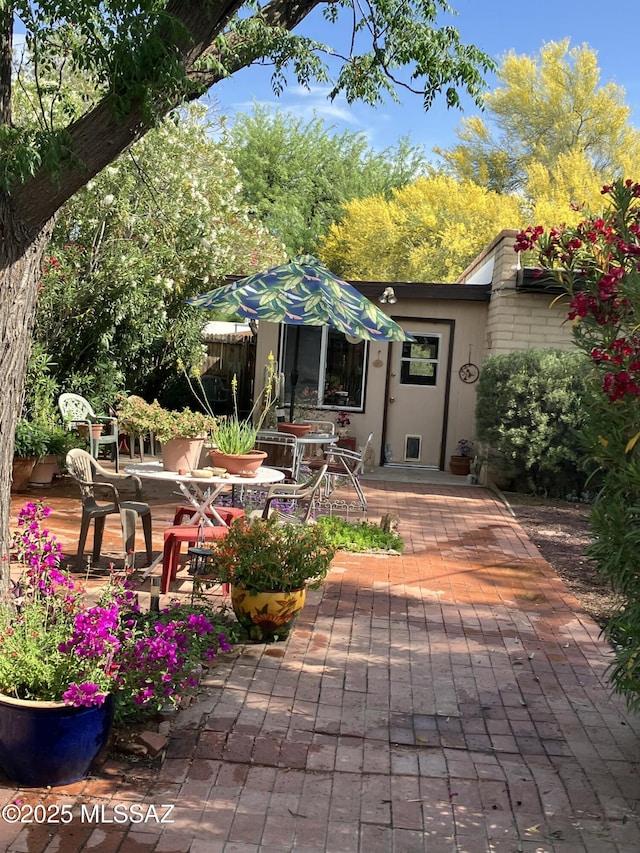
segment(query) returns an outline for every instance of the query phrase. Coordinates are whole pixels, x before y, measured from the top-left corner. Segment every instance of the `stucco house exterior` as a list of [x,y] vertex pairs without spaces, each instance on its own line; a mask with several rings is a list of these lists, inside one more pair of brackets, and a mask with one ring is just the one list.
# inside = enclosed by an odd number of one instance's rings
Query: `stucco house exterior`
[[[318,408],[327,419],[334,419],[338,411],[347,411],[351,430],[360,446],[373,432],[376,464],[425,467],[445,470],[460,439],[474,440],[475,385],[484,360],[491,355],[542,347],[566,349],[573,347],[570,327],[566,320],[566,299],[558,299],[536,276],[534,270],[521,268],[514,246],[516,231],[502,231],[453,284],[359,281],[351,282],[364,295],[379,305],[381,295],[391,285],[393,298],[380,306],[416,339],[415,343],[349,342],[332,330],[304,326],[299,355],[299,377],[296,396],[319,401]],[[286,377],[292,366],[292,327],[261,323],[258,336],[256,358],[256,388],[261,382],[261,367],[273,351]]]

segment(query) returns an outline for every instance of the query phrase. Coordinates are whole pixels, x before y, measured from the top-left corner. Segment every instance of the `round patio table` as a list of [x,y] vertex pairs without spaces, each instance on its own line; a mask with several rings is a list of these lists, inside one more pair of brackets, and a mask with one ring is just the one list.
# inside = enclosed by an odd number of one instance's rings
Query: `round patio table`
[[217,524],[226,526],[224,521],[215,508],[214,501],[227,486],[256,486],[267,485],[284,480],[284,472],[265,466],[258,467],[255,477],[233,475],[215,476],[198,476],[190,473],[183,475],[164,469],[161,462],[154,461],[126,466],[125,471],[144,479],[175,482],[183,495],[195,510],[191,523],[196,524],[202,522],[211,526]]
[[337,434],[325,432],[309,432],[302,436],[296,436],[296,450],[293,469],[293,476],[295,480],[298,480],[301,467],[305,451],[308,447],[330,445],[338,442],[340,437]]

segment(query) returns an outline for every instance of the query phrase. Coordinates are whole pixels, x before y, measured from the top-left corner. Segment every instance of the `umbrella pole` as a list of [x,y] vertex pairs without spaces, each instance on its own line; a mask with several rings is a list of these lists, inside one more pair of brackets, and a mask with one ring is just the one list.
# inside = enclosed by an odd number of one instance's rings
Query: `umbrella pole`
[[299,344],[300,342],[300,326],[296,324],[295,333],[295,341],[294,348],[293,365],[290,377],[291,389],[290,412],[290,422],[294,422],[295,392],[299,376],[298,369]]

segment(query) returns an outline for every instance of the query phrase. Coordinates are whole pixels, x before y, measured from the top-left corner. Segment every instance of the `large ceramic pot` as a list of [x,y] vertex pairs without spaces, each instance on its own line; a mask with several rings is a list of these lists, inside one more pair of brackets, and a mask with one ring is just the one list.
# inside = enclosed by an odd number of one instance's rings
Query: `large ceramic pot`
[[11,490],[13,492],[21,492],[27,490],[32,473],[35,466],[38,461],[36,457],[14,457],[13,462],[13,468]]
[[71,707],[61,702],[40,702],[15,699],[0,694],[0,765],[7,777],[23,786],[40,787],[68,784],[84,778],[97,755],[106,746],[113,721],[113,701],[110,695],[101,707],[79,708]]
[[30,485],[42,486],[51,485],[54,478],[59,472],[58,456],[53,455],[48,455],[39,460],[33,469],[29,479]]
[[215,449],[211,449],[209,455],[213,465],[220,468],[224,468],[229,474],[236,475],[247,473],[255,473],[267,457],[266,451],[253,450],[246,454],[225,454]]
[[302,424],[287,422],[278,422],[277,427],[278,431],[291,434],[297,437],[301,437],[312,431],[312,424]]
[[270,643],[276,640],[280,641],[287,638],[306,601],[306,587],[291,592],[269,591],[253,593],[243,587],[232,585],[230,589],[232,607],[238,621],[246,630],[251,641],[258,643]]
[[181,471],[190,471],[199,468],[200,455],[206,438],[202,437],[200,438],[178,438],[169,440],[162,443],[162,457],[164,470],[176,472]]

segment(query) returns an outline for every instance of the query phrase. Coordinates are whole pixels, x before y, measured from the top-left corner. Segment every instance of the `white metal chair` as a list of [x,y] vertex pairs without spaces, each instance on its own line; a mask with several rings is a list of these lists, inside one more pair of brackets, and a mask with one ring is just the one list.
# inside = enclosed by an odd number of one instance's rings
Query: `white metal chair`
[[[91,455],[97,460],[101,447],[107,447],[110,451],[112,460],[115,464],[115,471],[119,472],[119,446],[118,421],[116,417],[101,415],[96,415],[90,403],[82,396],[70,393],[63,393],[58,400],[58,404],[62,419],[69,430],[74,429],[78,432],[78,427],[85,425],[87,432]],[[104,427],[102,434],[98,436],[93,434],[92,424],[100,424]]]
[[[319,505],[325,506],[331,511],[344,508],[347,512],[351,509],[361,508],[365,518],[368,510],[367,500],[360,482],[360,476],[364,472],[365,462],[371,452],[373,445],[373,433],[370,433],[365,444],[359,452],[355,452],[348,449],[333,445],[325,451],[325,461],[328,465],[325,480],[324,496]],[[357,502],[335,501],[330,500],[332,494],[341,484],[350,485],[356,490]],[[312,462],[310,467],[315,468]]]
[[275,430],[260,430],[256,438],[255,449],[267,452],[266,464],[270,467],[283,471],[289,480],[295,480],[295,472],[297,461],[297,447],[296,436]]
[[[249,515],[250,520],[257,518],[267,519],[274,511],[278,512],[279,518],[286,522],[295,522],[305,524],[310,520],[316,497],[322,485],[328,467],[325,462],[305,483],[276,483],[269,488],[263,510],[254,510]],[[278,502],[278,506],[274,505]]]
[[327,433],[334,435],[336,431],[336,427],[333,421],[324,420],[302,419],[299,423],[304,423],[310,425],[313,431]]
[[[76,568],[80,570],[89,528],[92,520],[95,524],[94,535],[93,562],[99,561],[106,516],[119,513],[122,527],[125,562],[130,554],[135,552],[135,531],[137,518],[140,517],[144,531],[147,559],[149,564],[153,561],[152,544],[151,512],[149,505],[141,501],[142,487],[141,480],[134,474],[115,474],[102,468],[95,458],[82,449],[71,449],[66,456],[66,466],[69,473],[80,487],[82,498],[82,516],[76,564]],[[135,488],[135,500],[121,500],[118,490],[113,483],[103,480],[96,480],[97,476],[121,482],[128,481],[133,483]],[[101,491],[110,499],[108,503],[98,503],[97,493]]]

